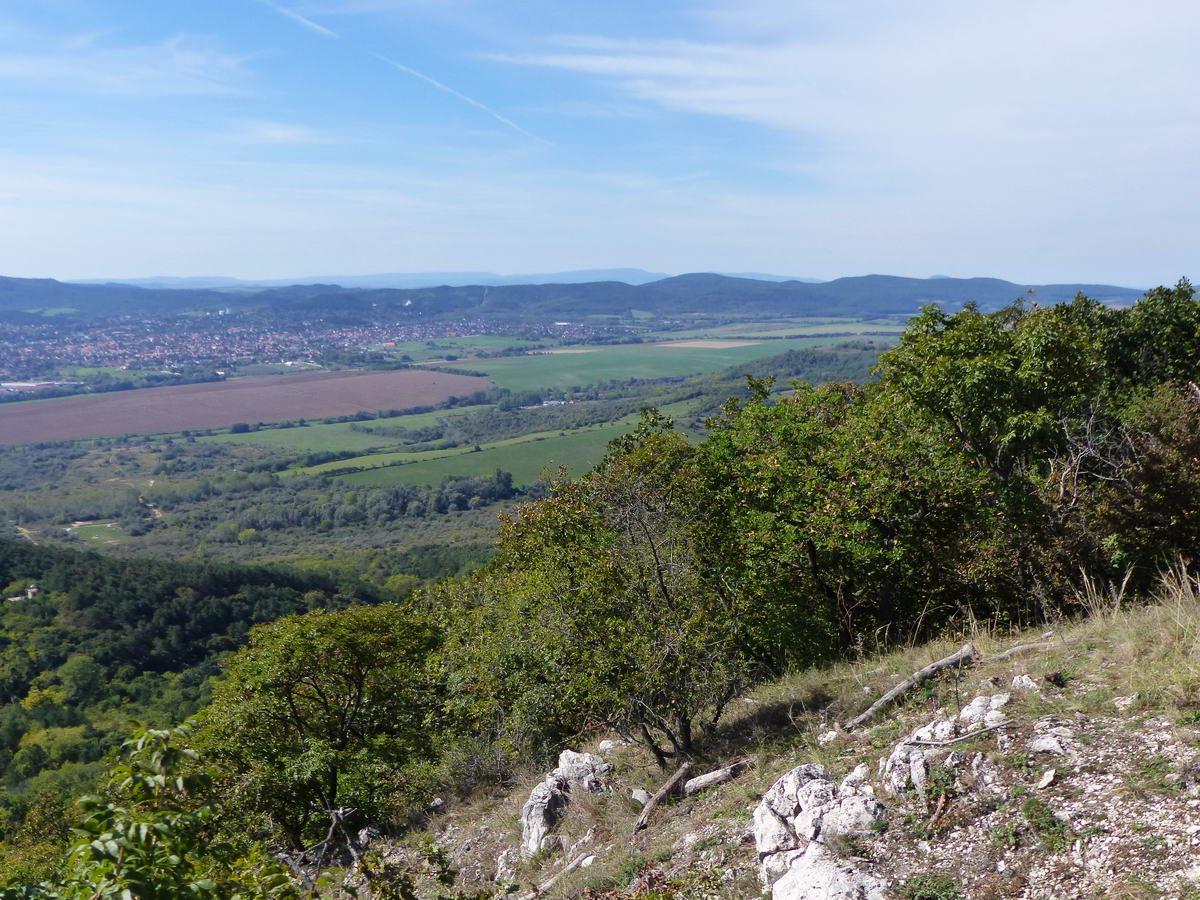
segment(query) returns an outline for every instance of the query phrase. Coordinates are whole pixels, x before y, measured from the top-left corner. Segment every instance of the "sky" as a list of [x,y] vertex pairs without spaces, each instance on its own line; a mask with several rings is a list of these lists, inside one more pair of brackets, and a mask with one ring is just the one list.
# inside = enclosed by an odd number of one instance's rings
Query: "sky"
[[1200,275],[1200,12],[1190,0],[693,0],[203,0],[4,0],[0,5],[0,274],[59,278],[220,275],[249,278],[460,270],[512,273],[627,266],[666,272],[763,272],[820,278],[873,273],[1003,277],[1027,283],[1081,281],[1147,286]]

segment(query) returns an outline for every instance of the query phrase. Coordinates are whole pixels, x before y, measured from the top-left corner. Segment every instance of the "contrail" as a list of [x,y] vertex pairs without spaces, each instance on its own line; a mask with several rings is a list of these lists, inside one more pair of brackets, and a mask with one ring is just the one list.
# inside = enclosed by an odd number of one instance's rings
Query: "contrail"
[[[450,95],[481,110],[509,128],[526,137],[539,141],[543,140],[481,102],[462,93],[430,76],[385,56],[375,53],[370,53],[378,60],[404,73],[421,80]],[[278,4],[272,0],[260,0],[264,4],[286,17],[310,30],[329,38],[340,39],[340,34],[320,24],[293,10]]]
[[338,33],[324,26],[317,23],[297,12],[277,4],[271,0],[260,0],[266,5],[282,15],[321,35],[332,38],[341,38]]
[[535,140],[542,140],[517,124],[484,104],[425,74],[394,60],[379,54],[371,53],[379,60],[407,74],[424,81],[442,91],[485,112],[506,126],[525,136]]

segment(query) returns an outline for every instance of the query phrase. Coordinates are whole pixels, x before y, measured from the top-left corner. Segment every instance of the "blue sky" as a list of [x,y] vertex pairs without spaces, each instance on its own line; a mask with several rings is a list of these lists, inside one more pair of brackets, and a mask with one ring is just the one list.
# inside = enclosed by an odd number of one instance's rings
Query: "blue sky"
[[871,272],[1000,276],[1025,281],[1094,280],[1143,286],[1195,275],[1200,233],[1200,15],[1191,2],[1106,0],[910,0],[698,0],[694,2],[500,0],[6,0],[0,7],[0,274],[63,277],[224,274],[246,277],[474,269],[512,273],[617,266],[667,271],[764,271],[820,278]]

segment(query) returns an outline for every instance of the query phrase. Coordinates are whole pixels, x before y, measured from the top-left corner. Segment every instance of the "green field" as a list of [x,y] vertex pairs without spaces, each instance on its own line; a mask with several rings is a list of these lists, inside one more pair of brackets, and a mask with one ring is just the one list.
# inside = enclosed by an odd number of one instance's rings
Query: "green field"
[[66,375],[78,377],[100,375],[129,376],[142,376],[156,374],[163,374],[165,370],[142,370],[124,369],[113,366],[104,367],[76,367],[68,371]]
[[603,455],[609,441],[629,431],[633,423],[623,421],[560,434],[532,435],[486,445],[478,452],[465,452],[412,464],[398,465],[338,476],[338,480],[357,485],[382,486],[397,484],[419,484],[436,485],[448,476],[473,476],[490,475],[498,468],[513,473],[515,484],[524,485],[537,481],[545,469],[566,466],[573,475],[578,475],[595,465]]
[[653,332],[653,337],[664,341],[694,338],[728,339],[749,338],[784,338],[794,336],[815,336],[857,334],[865,334],[875,332],[901,332],[904,326],[901,320],[885,320],[865,321],[858,319],[812,318],[796,318],[731,324],[672,331]]
[[[479,452],[468,444],[448,449],[411,452],[401,451],[373,453],[362,456],[328,462],[308,467],[298,467],[289,471],[298,474],[321,474],[356,466],[374,466],[413,465]],[[564,432],[554,431],[532,432],[484,444],[481,450],[486,451],[518,445],[524,445],[559,437]],[[632,428],[638,417],[630,415],[613,423],[598,425],[571,432],[576,433],[590,430],[617,427]]]
[[[205,441],[275,447],[301,452],[317,452],[368,451],[376,448],[396,446],[400,443],[396,438],[350,430],[351,423],[331,423],[289,428],[273,428],[240,434],[221,434],[199,438]],[[376,424],[386,427],[418,428],[435,425],[443,419],[489,408],[486,404],[424,413],[353,423],[368,428]]]
[[463,368],[485,374],[499,385],[514,391],[527,391],[548,388],[566,388],[619,380],[676,377],[713,371],[747,361],[830,343],[828,339],[817,336],[790,340],[774,340],[737,347],[711,348],[657,346],[653,344],[636,344],[569,348],[585,352],[555,353],[493,359],[472,359],[463,362]]
[[72,534],[88,543],[100,545],[116,545],[130,543],[131,537],[115,523],[96,523],[92,524],[75,526],[69,529]]
[[[336,476],[340,480],[362,485],[419,484],[436,485],[450,475],[489,475],[499,468],[513,473],[515,482],[522,485],[537,481],[546,467],[567,466],[573,475],[579,475],[599,461],[609,441],[632,430],[641,416],[632,414],[612,422],[565,432],[555,431],[532,433],[482,445],[478,452],[467,446],[444,451],[427,451],[413,454],[385,453],[334,462],[295,471],[306,473],[335,470],[354,465],[379,465],[376,469]],[[660,407],[662,414],[673,416],[687,416],[693,401],[681,401]]]

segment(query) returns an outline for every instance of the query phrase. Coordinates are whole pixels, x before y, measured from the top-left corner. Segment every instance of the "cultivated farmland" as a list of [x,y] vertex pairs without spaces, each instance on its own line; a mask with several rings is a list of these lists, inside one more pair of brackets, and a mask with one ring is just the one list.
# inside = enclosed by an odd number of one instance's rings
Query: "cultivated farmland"
[[688,341],[602,346],[589,353],[548,353],[492,359],[471,359],[452,364],[485,374],[499,385],[517,391],[581,386],[617,380],[675,377],[708,372],[796,349],[805,349],[832,343],[828,337],[816,337],[755,342],[723,340],[700,341],[704,346]]
[[144,433],[156,433],[229,426],[241,422],[272,422],[353,414],[360,411],[395,409],[434,404],[453,396],[463,396],[493,387],[487,379],[433,371],[405,370],[384,372],[322,373],[237,378],[222,382],[194,384],[52,399],[30,403],[0,405],[0,445]]
[[[565,431],[532,432],[516,437],[482,444],[478,451],[466,446],[449,450],[411,453],[381,453],[326,463],[295,471],[307,474],[326,473],[349,467],[363,467],[363,471],[337,475],[339,480],[358,485],[426,484],[435,486],[448,476],[489,475],[498,468],[512,473],[516,485],[526,485],[538,480],[545,469],[555,470],[560,466],[566,466],[573,476],[581,475],[601,459],[610,441],[632,430],[640,419],[640,415],[632,414],[614,421]],[[688,400],[659,406],[659,412],[669,416],[687,415],[692,405]]]
[[450,419],[491,408],[486,404],[457,407],[433,412],[411,414],[374,420],[371,424],[347,422],[310,424],[302,428],[271,428],[239,434],[223,433],[199,438],[205,442],[240,444],[280,448],[297,452],[344,451],[361,451],[365,453],[374,449],[401,443],[398,439],[380,435],[369,430],[372,426],[395,427],[414,429],[431,426]]
[[510,472],[519,486],[537,481],[545,470],[565,466],[576,476],[586,471],[602,458],[609,441],[629,431],[633,427],[631,422],[619,422],[573,431],[561,434],[531,436],[484,445],[479,452],[464,452],[445,454],[411,463],[398,465],[384,465],[379,468],[338,476],[339,480],[355,485],[374,486],[405,483],[436,485],[448,476],[489,475],[498,468]]

